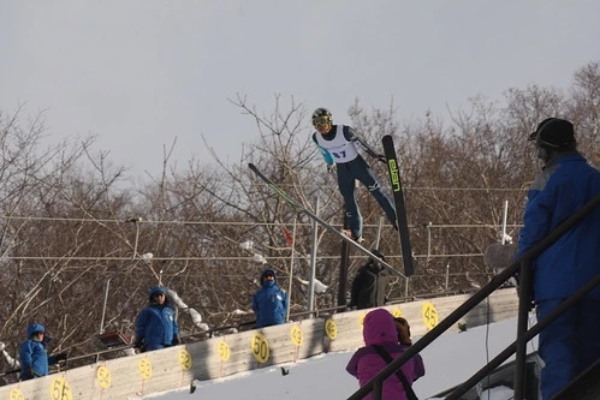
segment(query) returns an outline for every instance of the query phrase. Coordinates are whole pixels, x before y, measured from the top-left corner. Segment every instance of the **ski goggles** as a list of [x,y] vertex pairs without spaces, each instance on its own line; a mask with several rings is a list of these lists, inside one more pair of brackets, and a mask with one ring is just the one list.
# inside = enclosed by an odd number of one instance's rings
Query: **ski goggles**
[[319,116],[312,119],[313,125],[316,127],[324,126],[330,123],[330,118],[326,115],[322,115],[324,116]]

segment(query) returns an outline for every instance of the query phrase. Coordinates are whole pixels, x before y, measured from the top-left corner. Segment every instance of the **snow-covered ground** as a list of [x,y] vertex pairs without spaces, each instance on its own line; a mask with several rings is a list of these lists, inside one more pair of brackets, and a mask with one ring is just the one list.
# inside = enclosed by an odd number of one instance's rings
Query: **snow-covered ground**
[[[272,366],[246,373],[211,381],[197,382],[196,389],[191,395],[189,386],[183,389],[144,397],[148,399],[160,400],[201,399],[275,399],[279,400],[330,399],[344,399],[351,395],[358,387],[357,381],[344,370],[353,352],[323,354],[288,366],[290,373],[283,376],[280,366]],[[446,333],[422,352],[427,374],[413,385],[419,399],[427,399],[464,381],[513,341],[516,336],[516,318],[471,329],[461,333]],[[507,398],[506,393],[499,390],[489,396],[489,400],[502,400]],[[528,352],[537,349],[537,341],[532,341],[528,348]]]

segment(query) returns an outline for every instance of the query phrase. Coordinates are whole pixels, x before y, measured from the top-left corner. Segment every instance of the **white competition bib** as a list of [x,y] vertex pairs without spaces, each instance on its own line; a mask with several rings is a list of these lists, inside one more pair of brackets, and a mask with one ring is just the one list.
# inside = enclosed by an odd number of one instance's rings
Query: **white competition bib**
[[319,132],[315,135],[318,145],[326,149],[334,158],[335,162],[339,164],[348,162],[353,160],[358,156],[358,152],[354,143],[345,139],[343,132],[343,125],[337,125],[334,140],[325,140]]

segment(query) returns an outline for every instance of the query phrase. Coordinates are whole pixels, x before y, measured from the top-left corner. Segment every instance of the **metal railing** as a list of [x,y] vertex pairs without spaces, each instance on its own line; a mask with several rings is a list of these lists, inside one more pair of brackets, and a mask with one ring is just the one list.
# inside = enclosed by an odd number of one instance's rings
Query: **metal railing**
[[381,399],[383,382],[402,367],[405,363],[425,348],[451,327],[520,270],[521,281],[519,287],[519,306],[517,328],[517,340],[475,375],[456,389],[447,399],[456,399],[472,387],[484,376],[492,370],[492,363],[499,365],[507,358],[516,352],[515,391],[515,400],[522,400],[524,391],[524,378],[526,351],[526,343],[552,322],[559,315],[579,300],[587,293],[600,283],[600,276],[597,276],[530,330],[526,331],[527,319],[529,307],[529,263],[551,244],[576,225],[590,212],[600,204],[600,194],[587,203],[573,215],[561,224],[509,266],[497,275],[488,283],[404,352],[402,356],[392,362],[383,369],[370,381],[350,396],[347,400],[359,400],[371,392],[375,400]]

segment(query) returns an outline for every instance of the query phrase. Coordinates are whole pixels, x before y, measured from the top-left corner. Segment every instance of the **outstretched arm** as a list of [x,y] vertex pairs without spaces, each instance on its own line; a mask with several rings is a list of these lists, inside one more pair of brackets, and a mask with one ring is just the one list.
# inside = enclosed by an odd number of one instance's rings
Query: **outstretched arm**
[[344,129],[344,135],[346,139],[355,143],[361,148],[370,156],[377,159],[377,160],[385,163],[385,156],[378,153],[369,146],[364,139],[359,136],[355,130],[351,127],[345,126]]

